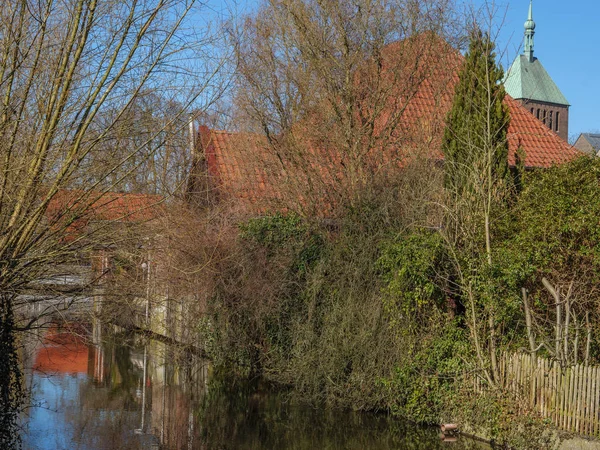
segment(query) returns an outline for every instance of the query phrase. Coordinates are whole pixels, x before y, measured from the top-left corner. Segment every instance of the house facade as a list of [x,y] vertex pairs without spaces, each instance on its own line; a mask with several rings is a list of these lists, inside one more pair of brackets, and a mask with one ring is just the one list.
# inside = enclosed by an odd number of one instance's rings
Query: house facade
[[[50,202],[46,211],[44,226],[56,231],[58,259],[56,263],[49,265],[38,279],[28,284],[22,294],[18,296],[15,303],[20,318],[26,322],[40,320],[49,320],[58,314],[63,318],[67,312],[70,315],[87,315],[100,310],[104,282],[109,279],[114,268],[114,256],[119,247],[136,238],[137,234],[131,231],[139,225],[155,220],[164,213],[162,196],[113,192],[95,192],[72,190],[62,190],[57,192]],[[143,247],[143,241],[133,244]]]
[[591,156],[600,156],[600,134],[596,133],[581,133],[574,145],[574,147],[582,152]]

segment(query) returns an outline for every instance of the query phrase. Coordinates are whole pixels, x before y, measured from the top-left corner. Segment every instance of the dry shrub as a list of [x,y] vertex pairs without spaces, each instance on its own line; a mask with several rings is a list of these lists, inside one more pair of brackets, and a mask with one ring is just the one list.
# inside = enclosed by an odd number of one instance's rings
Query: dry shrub
[[377,183],[365,190],[347,206],[339,206],[334,220],[323,221],[304,218],[291,213],[251,219],[241,224],[238,237],[227,250],[230,256],[218,258],[212,295],[208,305],[212,336],[218,343],[213,354],[217,362],[229,367],[243,368],[247,373],[258,373],[278,382],[294,386],[297,392],[306,398],[362,409],[389,408],[390,391],[381,381],[394,377],[395,369],[405,362],[424,335],[400,333],[390,325],[390,311],[386,311],[383,292],[385,284],[377,264],[384,246],[392,240],[415,229],[434,229],[440,215],[436,207],[440,186],[440,173],[431,161],[416,159],[405,167],[401,175],[380,177]]
[[[337,206],[334,217],[327,220],[304,217],[291,212],[250,218],[238,203],[222,200],[218,205],[194,211],[184,206],[171,205],[169,215],[152,224],[147,248],[137,249],[156,262],[151,286],[153,307],[165,305],[173,311],[165,331],[177,338],[196,343],[205,349],[218,367],[248,375],[260,375],[282,384],[293,386],[298,394],[306,399],[359,409],[405,411],[402,405],[397,407],[398,389],[407,387],[396,381],[399,367],[415,367],[416,356],[422,357],[423,346],[433,344],[445,325],[444,302],[434,302],[419,320],[404,315],[402,308],[389,301],[388,279],[383,272],[399,270],[392,262],[384,270],[379,262],[387,249],[414,233],[433,234],[441,215],[438,207],[442,173],[431,160],[416,158],[407,163],[400,174],[380,174],[374,184],[363,190],[347,204]],[[411,370],[410,388],[417,386],[425,374]],[[144,275],[137,266],[133,279],[143,281]]]

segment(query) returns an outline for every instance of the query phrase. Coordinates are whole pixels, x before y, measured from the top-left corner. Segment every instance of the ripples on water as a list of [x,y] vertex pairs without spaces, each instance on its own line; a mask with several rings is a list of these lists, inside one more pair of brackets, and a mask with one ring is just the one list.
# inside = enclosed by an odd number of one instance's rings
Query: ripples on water
[[485,444],[465,439],[454,442],[442,442],[436,429],[419,427],[382,415],[316,409],[293,401],[284,393],[275,393],[263,383],[235,383],[222,381],[211,376],[208,364],[156,341],[149,341],[127,333],[112,333],[95,345],[91,343],[85,326],[78,326],[70,331],[54,327],[27,342],[24,362],[33,405],[23,419],[25,449],[296,449],[453,449],[490,449]]

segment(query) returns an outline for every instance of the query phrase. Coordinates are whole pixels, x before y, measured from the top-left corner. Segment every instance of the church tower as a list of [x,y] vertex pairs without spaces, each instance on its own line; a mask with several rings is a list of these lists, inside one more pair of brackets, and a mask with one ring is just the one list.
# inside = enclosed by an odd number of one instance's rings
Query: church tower
[[532,0],[530,0],[528,18],[525,24],[524,52],[516,58],[505,77],[504,84],[506,92],[520,103],[549,128],[556,133],[564,140],[568,141],[568,121],[569,103],[534,54],[534,37],[536,24],[533,20],[532,11]]

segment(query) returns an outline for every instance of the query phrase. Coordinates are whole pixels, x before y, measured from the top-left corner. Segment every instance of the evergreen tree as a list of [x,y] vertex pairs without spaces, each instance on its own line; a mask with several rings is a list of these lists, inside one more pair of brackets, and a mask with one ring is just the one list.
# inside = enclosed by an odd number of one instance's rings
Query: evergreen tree
[[488,383],[493,386],[499,379],[498,354],[499,320],[502,310],[495,292],[497,288],[490,276],[494,266],[493,237],[495,219],[501,216],[507,191],[508,157],[507,131],[509,122],[508,108],[503,104],[505,93],[502,83],[503,71],[496,63],[494,44],[488,34],[476,28],[471,35],[469,49],[457,84],[452,108],[448,116],[443,141],[443,150],[445,157],[445,182],[449,197],[446,232],[448,241],[453,246],[452,253],[457,273],[459,295],[466,307],[470,332],[477,355],[479,368],[484,371]]
[[508,146],[506,138],[509,121],[508,108],[502,103],[505,93],[502,83],[503,71],[496,63],[494,44],[488,34],[477,29],[471,33],[469,49],[456,87],[452,108],[448,115],[443,140],[443,150],[445,157],[446,187],[459,196],[476,188],[475,183],[481,184],[487,182],[493,185],[504,179],[508,171]]

